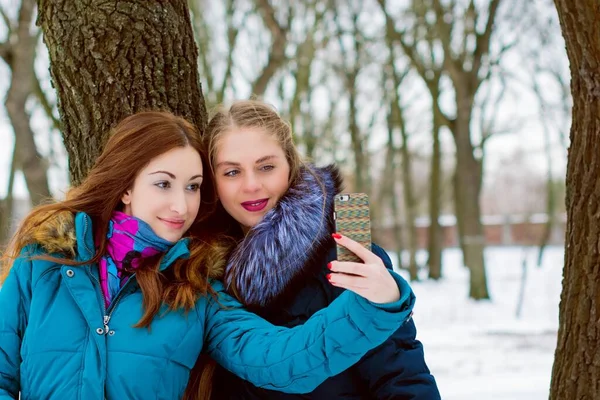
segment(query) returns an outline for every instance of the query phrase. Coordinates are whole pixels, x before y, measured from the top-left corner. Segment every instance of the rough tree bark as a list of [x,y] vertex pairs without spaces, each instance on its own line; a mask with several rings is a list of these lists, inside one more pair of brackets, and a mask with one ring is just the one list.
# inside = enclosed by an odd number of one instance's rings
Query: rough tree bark
[[40,0],[38,23],[42,28],[50,57],[50,70],[53,83],[58,95],[59,112],[63,123],[63,135],[69,158],[69,170],[73,185],[80,183],[104,147],[110,128],[126,116],[141,110],[160,109],[169,111],[188,119],[203,131],[207,118],[204,100],[200,87],[197,64],[198,52],[194,39],[187,2],[183,0],[110,0],[101,2],[78,0]]
[[572,124],[570,134],[571,147],[568,154],[566,207],[567,211],[567,224],[565,250],[565,260],[559,318],[558,340],[553,369],[550,396],[550,400],[597,399],[600,392],[600,283],[598,277],[600,265],[600,164],[598,160],[600,152],[600,85],[600,37],[597,30],[600,25],[600,3],[596,0],[554,0],[556,5],[570,63],[571,79],[571,91],[573,99]]

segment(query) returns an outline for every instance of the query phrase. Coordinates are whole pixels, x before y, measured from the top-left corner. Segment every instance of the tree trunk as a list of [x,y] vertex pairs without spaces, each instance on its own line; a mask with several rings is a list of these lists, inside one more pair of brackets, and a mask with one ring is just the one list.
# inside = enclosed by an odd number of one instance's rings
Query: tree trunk
[[456,146],[455,195],[458,232],[463,253],[463,261],[465,266],[469,268],[470,274],[470,287],[469,296],[474,299],[489,299],[484,258],[484,251],[485,239],[483,233],[483,229],[480,219],[480,206],[479,202],[482,180],[482,166],[480,161],[475,158],[470,137],[470,124],[473,98],[467,96],[457,89],[457,118],[453,130]]
[[109,133],[109,129],[126,116],[142,110],[161,109],[185,117],[203,131],[207,121],[205,103],[200,89],[197,64],[198,54],[193,34],[186,0],[130,0],[126,1],[40,0],[39,23],[43,29],[44,39],[49,51],[51,76],[58,95],[60,115],[63,123],[63,135],[69,158],[69,170],[73,185],[80,183],[103,148]]
[[365,179],[367,167],[366,163],[366,159],[363,148],[363,142],[362,137],[358,123],[358,115],[356,94],[356,72],[348,75],[348,85],[347,85],[349,97],[349,127],[354,160],[355,178],[355,192],[366,192],[368,191],[366,179]]
[[600,61],[600,42],[597,37],[600,24],[600,10],[597,0],[555,0],[570,63],[573,107],[567,170],[567,195],[566,199],[567,221],[563,283],[560,305],[558,339],[553,368],[550,395],[550,400],[597,399],[600,392],[600,363],[597,358],[600,353],[600,283],[598,279],[600,226],[598,215],[600,204],[600,186],[598,178],[600,174],[600,165],[597,161],[600,153],[600,80],[597,72]]
[[440,123],[441,117],[438,104],[439,98],[439,90],[431,91],[433,106],[433,124],[432,135],[433,141],[431,165],[429,204],[430,223],[428,231],[428,275],[429,279],[439,280],[442,276],[442,250],[444,245],[442,241],[443,237],[443,232],[439,221],[441,210],[441,183],[442,179],[441,172],[441,145],[439,136],[441,125]]
[[403,269],[402,254],[404,249],[400,210],[398,206],[398,200],[396,196],[397,168],[397,150],[394,141],[394,123],[391,108],[387,116],[388,143],[387,143],[385,167],[383,174],[381,185],[381,193],[380,197],[382,206],[387,203],[389,206],[391,214],[393,241],[393,245],[392,249],[396,255],[396,264],[398,269]]
[[407,234],[409,255],[409,273],[411,281],[418,281],[418,268],[416,260],[416,254],[418,245],[417,240],[417,233],[415,223],[415,210],[416,206],[413,193],[412,177],[411,172],[411,159],[408,147],[406,133],[403,133],[402,158],[402,167],[404,190],[404,198],[406,206],[406,226],[405,226]]
[[26,109],[27,100],[34,91],[34,81],[35,77],[34,70],[35,48],[38,36],[30,29],[34,18],[35,0],[22,0],[17,30],[17,42],[11,45],[11,58],[10,67],[12,76],[10,85],[5,102],[7,113],[13,127],[15,135],[15,144],[19,169],[23,172],[32,205],[37,205],[43,200],[51,197],[47,176],[47,164],[38,152],[34,139],[34,134],[30,126],[30,116]]
[[[403,112],[399,104],[399,100],[396,95],[396,98],[391,106],[395,109],[396,121],[400,130],[402,141],[401,153],[402,155],[402,176],[404,199],[406,210],[406,219],[405,228],[408,245],[409,255],[409,275],[411,281],[418,281],[418,270],[416,260],[416,254],[418,245],[417,240],[417,233],[415,224],[416,212],[416,206],[414,196],[412,171],[411,164],[412,160],[408,146],[408,136],[404,119]],[[399,83],[396,76],[395,88],[399,88]]]
[[12,215],[14,207],[14,198],[13,193],[15,173],[16,173],[17,155],[16,142],[13,151],[10,169],[8,179],[7,193],[5,198],[0,201],[0,249],[8,241],[12,233],[13,221]]

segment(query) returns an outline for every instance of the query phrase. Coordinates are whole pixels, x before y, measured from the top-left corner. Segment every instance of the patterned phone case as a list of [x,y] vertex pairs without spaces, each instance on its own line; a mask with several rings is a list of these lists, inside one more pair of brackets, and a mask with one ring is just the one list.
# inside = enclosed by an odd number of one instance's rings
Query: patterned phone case
[[[371,250],[371,233],[368,196],[363,193],[346,193],[335,196],[334,201],[334,216],[336,231],[337,232],[350,238],[361,244],[366,248]],[[337,261],[342,261],[363,262],[356,255],[342,246],[336,245],[337,257]]]

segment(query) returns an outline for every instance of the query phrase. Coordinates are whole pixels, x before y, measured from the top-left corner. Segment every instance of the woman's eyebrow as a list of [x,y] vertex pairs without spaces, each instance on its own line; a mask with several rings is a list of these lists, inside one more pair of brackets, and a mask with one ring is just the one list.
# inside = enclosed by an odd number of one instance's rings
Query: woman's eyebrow
[[262,157],[255,162],[256,164],[261,163],[268,160],[275,158],[277,158],[277,156],[275,155],[269,155]]
[[221,166],[240,166],[240,163],[238,163],[230,161],[223,161],[218,163],[217,162],[216,168],[220,167]]
[[176,176],[173,174],[167,171],[160,170],[147,174],[150,175],[162,173],[167,175],[173,179],[176,179]]

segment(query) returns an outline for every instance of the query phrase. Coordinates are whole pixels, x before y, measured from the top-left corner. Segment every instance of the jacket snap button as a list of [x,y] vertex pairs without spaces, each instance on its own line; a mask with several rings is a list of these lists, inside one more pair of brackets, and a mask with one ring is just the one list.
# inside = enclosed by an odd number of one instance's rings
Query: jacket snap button
[[110,330],[109,332],[109,336],[113,336],[115,333],[115,331],[114,330]]
[[66,275],[69,277],[73,277],[74,275],[74,271],[70,269],[66,271]]
[[96,332],[99,335],[103,335],[104,333],[104,329],[102,328],[98,328],[97,327]]

